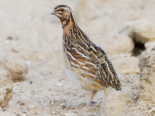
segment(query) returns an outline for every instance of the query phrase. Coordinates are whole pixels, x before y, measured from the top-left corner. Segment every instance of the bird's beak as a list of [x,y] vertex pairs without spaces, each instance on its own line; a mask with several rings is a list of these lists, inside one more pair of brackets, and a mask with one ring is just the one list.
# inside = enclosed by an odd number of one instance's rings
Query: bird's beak
[[51,15],[55,15],[55,14],[54,10],[52,13],[51,11]]

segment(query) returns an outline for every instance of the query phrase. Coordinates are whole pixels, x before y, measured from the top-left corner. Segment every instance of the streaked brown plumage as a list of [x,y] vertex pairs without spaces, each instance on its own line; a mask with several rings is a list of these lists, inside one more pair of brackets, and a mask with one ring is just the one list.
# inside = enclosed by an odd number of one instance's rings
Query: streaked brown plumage
[[59,6],[55,7],[54,12],[52,12],[52,14],[57,16],[60,20],[62,24],[63,32],[63,49],[64,59],[67,71],[67,75],[68,75],[70,79],[74,84],[83,89],[88,90],[92,92],[92,95],[86,106],[87,107],[89,106],[97,91],[101,90],[105,90],[105,95],[107,95],[106,89],[109,85],[117,90],[121,90],[121,84],[112,64],[103,50],[90,41],[86,34],[79,28],[74,19],[72,13],[71,8],[65,5],[57,5]]

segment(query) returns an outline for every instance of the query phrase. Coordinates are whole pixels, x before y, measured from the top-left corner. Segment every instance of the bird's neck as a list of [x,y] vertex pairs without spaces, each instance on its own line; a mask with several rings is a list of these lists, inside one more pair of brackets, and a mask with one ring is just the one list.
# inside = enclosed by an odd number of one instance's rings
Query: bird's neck
[[78,27],[75,21],[74,20],[73,16],[71,14],[70,18],[62,21],[61,20],[62,24],[63,32],[64,36],[69,37],[71,36],[72,31]]

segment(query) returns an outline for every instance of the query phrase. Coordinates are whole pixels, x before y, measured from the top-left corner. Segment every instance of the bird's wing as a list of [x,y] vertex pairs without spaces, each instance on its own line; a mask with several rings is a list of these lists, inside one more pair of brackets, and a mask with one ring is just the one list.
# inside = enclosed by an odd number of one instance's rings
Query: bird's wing
[[101,82],[106,83],[106,84],[111,86],[115,88],[117,90],[121,90],[121,85],[118,77],[116,73],[112,64],[106,54],[100,47],[96,46],[94,46],[95,51],[96,49],[96,54],[94,53],[95,54],[97,59],[98,59],[99,63],[100,70],[99,74],[99,78]]
[[[85,34],[81,31],[79,31],[77,35],[78,35],[76,39],[71,39],[69,40],[73,42],[69,42],[67,43],[71,43],[68,49],[66,50],[68,51],[67,56],[70,62],[71,68],[75,70],[75,72],[87,77],[88,80],[88,78],[96,80],[99,83],[103,85],[101,86],[111,86],[118,90],[121,90],[121,85],[118,77],[116,73],[112,64],[105,53],[102,49],[91,42]],[[72,41],[73,40],[75,41]]]

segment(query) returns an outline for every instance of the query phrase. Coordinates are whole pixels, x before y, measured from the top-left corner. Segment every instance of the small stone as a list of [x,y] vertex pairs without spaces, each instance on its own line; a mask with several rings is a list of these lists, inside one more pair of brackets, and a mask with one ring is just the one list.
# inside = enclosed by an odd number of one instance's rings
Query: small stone
[[8,36],[6,39],[9,40],[17,40],[17,37]]
[[7,40],[5,40],[5,44],[9,44],[10,42]]
[[25,61],[26,64],[29,65],[31,64],[30,61]]
[[24,103],[20,103],[20,106],[24,106],[26,104]]
[[33,105],[29,105],[28,108],[29,111],[35,110],[35,106]]
[[57,81],[56,86],[61,87],[62,87],[63,84],[59,82],[58,83]]
[[32,82],[34,81],[30,81],[30,84],[34,83]]
[[8,35],[7,40],[12,40],[13,39],[10,35],[9,37]]

